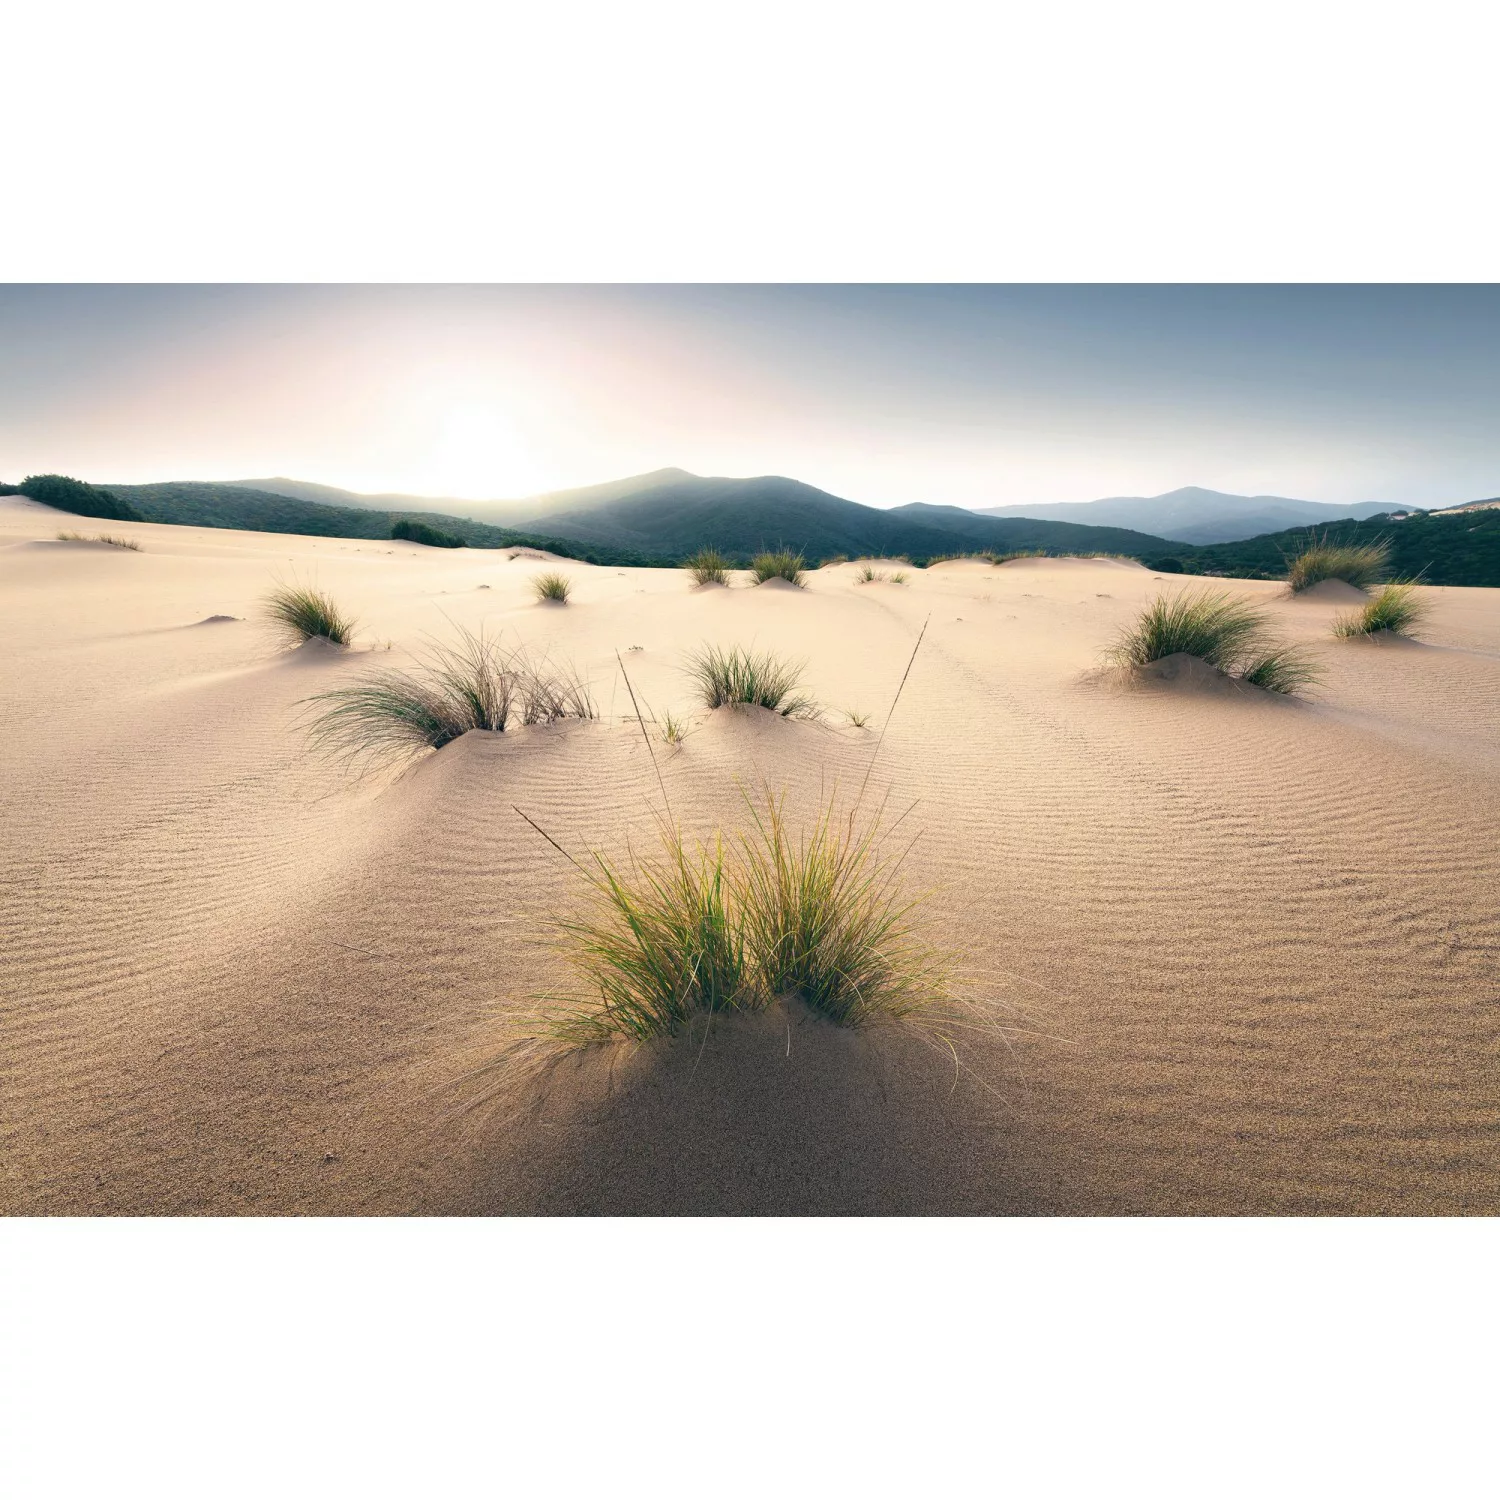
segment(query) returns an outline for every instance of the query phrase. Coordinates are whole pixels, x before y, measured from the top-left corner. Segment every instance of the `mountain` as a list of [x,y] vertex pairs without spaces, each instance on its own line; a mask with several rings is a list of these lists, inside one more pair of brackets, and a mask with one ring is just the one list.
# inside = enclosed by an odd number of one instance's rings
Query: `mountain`
[[[329,505],[271,492],[261,492],[235,482],[178,481],[153,484],[112,486],[113,492],[136,508],[145,520],[163,523],[292,534],[329,536],[389,540],[393,524],[407,515],[406,511]],[[422,517],[477,548],[529,546],[601,564],[621,566],[647,565],[656,560],[627,549],[609,546],[581,545],[519,529],[494,527],[467,518],[423,510]]]
[[[420,497],[362,495],[288,479],[231,482],[231,486],[333,503],[436,515],[434,507],[443,503],[474,522],[567,540],[575,545],[624,549],[661,560],[676,560],[704,546],[715,547],[736,559],[748,560],[755,552],[786,545],[815,561],[835,556],[892,555],[926,558],[967,550],[1109,551],[1145,558],[1160,555],[1167,546],[1159,537],[1117,527],[1092,527],[1046,520],[991,518],[955,507],[915,504],[888,510],[862,505],[781,475],[737,478],[699,476],[676,467],[609,482],[511,501],[439,501]],[[448,516],[443,525],[463,536]]]
[[994,517],[1034,517],[1093,525],[1115,525],[1198,545],[1238,540],[1298,526],[1325,524],[1348,518],[1361,519],[1388,512],[1391,506],[1368,502],[1344,506],[1272,496],[1239,496],[1188,486],[1156,497],[1113,497],[1087,502],[1066,502],[986,508],[976,513]]

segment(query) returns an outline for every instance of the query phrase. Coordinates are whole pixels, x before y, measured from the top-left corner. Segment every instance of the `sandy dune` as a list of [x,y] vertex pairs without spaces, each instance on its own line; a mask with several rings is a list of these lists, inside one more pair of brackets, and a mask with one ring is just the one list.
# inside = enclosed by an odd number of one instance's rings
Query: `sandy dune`
[[[534,605],[527,580],[549,562],[489,552],[84,521],[0,499],[0,1209],[23,1213],[1496,1213],[1500,1194],[1500,591],[1436,589],[1425,644],[1334,642],[1327,630],[1341,599],[1282,600],[1275,584],[1235,581],[1321,654],[1327,677],[1310,703],[1200,690],[1188,673],[1128,691],[1097,670],[1101,646],[1162,582],[1134,564],[1064,561],[908,569],[908,583],[859,585],[849,564],[817,572],[806,589],[692,589],[681,572],[563,566],[575,583],[566,608]],[[661,760],[675,814],[700,832],[739,821],[737,780],[767,779],[807,808],[835,778],[858,782],[923,619],[931,623],[874,775],[920,830],[911,878],[939,890],[932,917],[973,992],[1002,1006],[1009,1031],[971,1046],[971,1075],[900,1031],[849,1035],[788,1006],[649,1053],[569,1059],[542,1076],[480,1069],[506,1035],[505,1014],[560,977],[548,927],[577,877],[512,811],[519,805],[570,849],[648,836],[657,786],[614,657],[654,709],[691,710],[681,653],[704,640],[772,647],[808,658],[807,685],[833,711],[822,725],[755,712],[696,713],[692,734]],[[407,769],[358,780],[307,753],[297,703],[375,663],[400,664],[453,621],[545,646],[591,678],[604,721],[469,736]],[[326,587],[362,619],[361,649],[282,651],[255,617],[263,590],[295,572]],[[142,552],[52,540],[62,528],[132,536]],[[843,707],[872,714],[868,730],[842,723]]]

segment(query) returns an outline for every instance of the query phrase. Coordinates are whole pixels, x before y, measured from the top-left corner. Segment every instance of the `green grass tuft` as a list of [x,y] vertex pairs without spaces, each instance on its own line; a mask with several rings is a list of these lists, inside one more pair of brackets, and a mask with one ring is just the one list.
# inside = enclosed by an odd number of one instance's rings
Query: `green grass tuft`
[[714,548],[705,548],[688,558],[684,565],[690,572],[696,585],[718,584],[728,586],[730,582],[730,560]]
[[900,887],[903,853],[885,848],[877,816],[860,825],[854,813],[839,814],[832,799],[820,812],[809,834],[794,840],[780,799],[766,793],[762,807],[749,802],[753,823],[727,854],[721,838],[691,850],[677,826],[660,819],[660,853],[617,865],[598,852],[577,866],[588,884],[588,905],[580,916],[560,923],[564,956],[579,982],[571,992],[543,997],[539,1034],[575,1047],[611,1041],[642,1042],[681,1034],[700,1016],[765,1007],[777,998],[795,996],[834,1024],[852,1027],[913,1017],[948,1000],[949,963],[919,932],[922,898],[909,898]]
[[323,706],[309,728],[314,745],[357,760],[442,747],[471,730],[503,732],[515,717],[525,724],[549,723],[565,718],[593,719],[598,714],[587,687],[571,669],[557,669],[529,657],[522,649],[507,650],[481,633],[461,631],[456,647],[436,646],[414,671],[381,670],[354,684],[317,695],[307,702]]
[[788,550],[760,553],[753,559],[752,566],[757,585],[779,577],[799,587],[804,587],[804,557],[800,554],[794,554]]
[[857,582],[863,583],[882,582],[887,581],[887,574],[868,565],[864,565],[857,575]]
[[789,718],[816,718],[818,710],[812,699],[800,691],[803,664],[788,662],[769,651],[755,652],[736,647],[726,650],[716,646],[706,646],[688,657],[687,671],[696,684],[703,705],[711,709],[742,703],[765,708]]
[[1365,590],[1378,582],[1388,563],[1391,543],[1383,540],[1372,545],[1339,546],[1317,541],[1289,561],[1287,580],[1291,593],[1298,593],[1320,582],[1330,579],[1339,579]]
[[889,581],[897,585],[905,585],[909,576],[904,571],[899,571],[892,574]]
[[571,591],[571,583],[567,576],[557,571],[550,571],[533,577],[531,581],[532,588],[538,601],[551,601],[566,603]]
[[315,638],[322,638],[340,646],[348,646],[351,642],[355,626],[353,618],[343,614],[328,595],[309,586],[293,584],[278,586],[265,596],[263,602],[270,620],[293,645]]
[[1316,669],[1301,649],[1276,640],[1264,610],[1227,592],[1192,588],[1173,595],[1160,594],[1144,610],[1134,625],[1123,631],[1107,654],[1116,664],[1134,669],[1181,652],[1195,657],[1225,672],[1273,692],[1288,693],[1316,680]]
[[542,1022],[543,1034],[573,1046],[618,1040],[640,1042],[681,1033],[697,1016],[761,1004],[745,949],[742,920],[734,909],[722,842],[690,852],[678,828],[661,823],[661,854],[654,858],[632,857],[620,866],[595,851],[588,866],[579,865],[591,889],[588,909],[578,918],[560,923],[567,961],[580,981],[575,993],[545,998]]
[[663,714],[660,724],[661,737],[664,742],[671,745],[676,745],[681,743],[687,731],[687,720],[679,717],[668,711]]
[[750,803],[753,831],[741,837],[734,890],[744,912],[745,940],[761,990],[769,997],[797,995],[815,1012],[841,1026],[855,1026],[910,1016],[946,998],[949,964],[919,936],[915,916],[923,898],[907,898],[898,877],[905,852],[884,849],[877,817],[860,826],[855,813],[839,814],[833,799],[821,809],[810,831],[795,839],[790,833],[782,799],[766,793],[760,806]]
[[1366,636],[1385,631],[1409,636],[1429,613],[1429,602],[1418,595],[1413,584],[1396,583],[1387,585],[1358,611],[1341,614],[1334,619],[1333,630],[1335,635],[1342,638]]

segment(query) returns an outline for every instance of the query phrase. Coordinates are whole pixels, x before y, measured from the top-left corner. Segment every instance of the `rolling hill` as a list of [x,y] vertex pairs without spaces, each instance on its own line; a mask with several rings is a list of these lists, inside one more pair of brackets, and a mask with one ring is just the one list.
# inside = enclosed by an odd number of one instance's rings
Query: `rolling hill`
[[1300,526],[1321,525],[1348,518],[1361,519],[1389,511],[1391,506],[1368,502],[1343,506],[1272,496],[1239,496],[1188,486],[1156,497],[1115,497],[1089,501],[991,507],[977,513],[993,517],[1031,517],[1093,525],[1110,525],[1139,530],[1175,541],[1201,545],[1238,540]]

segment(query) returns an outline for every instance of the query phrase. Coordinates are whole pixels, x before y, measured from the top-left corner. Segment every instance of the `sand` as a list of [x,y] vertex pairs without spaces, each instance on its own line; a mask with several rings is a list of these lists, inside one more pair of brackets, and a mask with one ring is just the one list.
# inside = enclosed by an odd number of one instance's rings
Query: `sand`
[[[1188,674],[1130,688],[1098,668],[1101,649],[1146,598],[1185,581],[1110,560],[907,568],[907,585],[860,585],[852,563],[812,573],[807,588],[694,589],[679,571],[614,569],[480,551],[87,521],[0,499],[0,955],[0,1208],[11,1214],[967,1213],[1044,1214],[1453,1214],[1500,1209],[1500,591],[1435,588],[1424,642],[1335,642],[1328,630],[1340,600],[1286,599],[1276,584],[1226,580],[1321,654],[1326,677],[1312,702],[1202,689]],[[966,1071],[907,1031],[841,1033],[791,1004],[656,1049],[569,1059],[539,1073],[498,1064],[511,1014],[561,978],[549,924],[576,892],[576,875],[511,809],[517,804],[572,850],[648,837],[658,790],[613,654],[654,710],[692,710],[681,654],[705,640],[805,655],[809,688],[832,710],[825,724],[791,723],[757,711],[696,712],[689,737],[660,760],[675,813],[696,832],[739,822],[737,779],[767,778],[804,810],[833,779],[858,783],[920,627],[932,620],[871,782],[919,831],[910,879],[937,890],[932,922],[969,986],[1010,1028],[966,1044]],[[593,682],[604,720],[467,737],[408,768],[359,780],[307,752],[298,702],[375,665],[401,665],[452,622],[499,631],[573,661]],[[256,617],[262,591],[294,573],[320,582],[361,618],[360,650],[281,650]],[[528,580],[557,565],[574,581],[567,607],[536,606]],[[129,535],[142,552],[54,541],[62,529]],[[842,722],[845,707],[873,716],[864,731]]]

